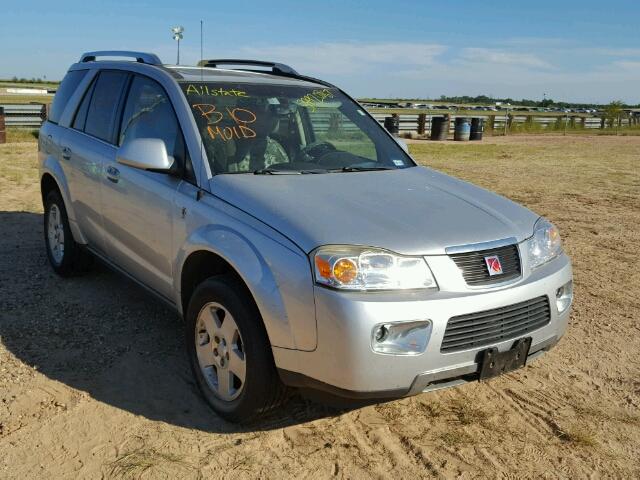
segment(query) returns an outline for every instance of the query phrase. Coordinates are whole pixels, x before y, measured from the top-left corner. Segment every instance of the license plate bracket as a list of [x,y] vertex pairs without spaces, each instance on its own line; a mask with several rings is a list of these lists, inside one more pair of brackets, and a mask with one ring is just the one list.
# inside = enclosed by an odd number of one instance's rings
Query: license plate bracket
[[480,365],[479,380],[486,380],[523,367],[526,361],[532,341],[531,337],[516,340],[511,349],[504,352],[499,352],[497,348],[490,348],[481,352],[480,359]]

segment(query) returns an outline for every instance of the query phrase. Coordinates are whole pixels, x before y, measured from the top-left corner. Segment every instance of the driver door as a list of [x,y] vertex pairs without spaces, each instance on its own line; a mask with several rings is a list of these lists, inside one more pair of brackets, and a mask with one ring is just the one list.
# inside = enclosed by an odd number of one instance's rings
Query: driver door
[[[165,173],[157,173],[138,169],[117,163],[115,159],[104,166],[106,175],[102,183],[103,217],[107,255],[118,266],[146,285],[167,298],[171,298],[173,289],[172,273],[172,252],[173,222],[179,212],[175,202],[178,188],[182,180],[176,176]],[[164,140],[169,155],[179,162],[185,162],[186,148],[176,115],[164,90],[156,81],[136,74],[132,80],[124,107],[118,142],[119,146],[128,140],[136,138],[158,138]]]

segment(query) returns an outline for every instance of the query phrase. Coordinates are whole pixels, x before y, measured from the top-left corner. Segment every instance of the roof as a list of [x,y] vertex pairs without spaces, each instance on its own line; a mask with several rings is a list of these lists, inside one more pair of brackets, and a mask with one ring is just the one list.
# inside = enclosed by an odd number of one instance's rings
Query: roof
[[[95,64],[99,58],[103,58],[100,63],[104,62],[104,58],[112,59],[113,57],[130,59],[126,62],[109,60],[102,64],[106,67],[119,66],[133,63],[147,65],[152,68],[159,68],[169,73],[175,80],[188,82],[211,81],[219,81],[241,83],[289,85],[304,86],[314,88],[321,86],[333,86],[327,82],[298,74],[295,70],[285,64],[254,60],[230,59],[213,59],[203,60],[195,67],[176,65],[163,65],[160,59],[155,54],[135,51],[126,51],[108,50],[87,52],[82,55],[79,62],[71,66],[72,69],[78,68],[82,65]],[[230,69],[219,68],[219,66],[228,64],[248,67],[271,68],[271,71],[254,70],[250,68]]]
[[211,82],[254,83],[268,84],[291,85],[313,87],[317,87],[322,84],[298,78],[294,78],[275,74],[231,69],[166,65],[161,66],[169,71],[175,79],[179,81],[196,82],[202,81]]

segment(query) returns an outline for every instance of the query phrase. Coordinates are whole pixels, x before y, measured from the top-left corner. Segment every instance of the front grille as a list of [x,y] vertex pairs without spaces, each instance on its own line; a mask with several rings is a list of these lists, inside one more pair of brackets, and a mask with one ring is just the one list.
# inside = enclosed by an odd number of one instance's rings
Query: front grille
[[542,296],[534,299],[507,306],[470,314],[453,317],[448,321],[441,347],[441,352],[451,352],[469,349],[495,344],[510,339],[520,337],[546,325],[550,322],[550,308],[547,296]]
[[[451,254],[449,255],[460,269],[467,284],[472,286],[483,285],[488,285],[501,282],[520,277],[521,273],[520,259],[517,244],[516,244],[485,250]],[[485,261],[485,257],[497,255],[504,273],[491,276],[490,275]]]

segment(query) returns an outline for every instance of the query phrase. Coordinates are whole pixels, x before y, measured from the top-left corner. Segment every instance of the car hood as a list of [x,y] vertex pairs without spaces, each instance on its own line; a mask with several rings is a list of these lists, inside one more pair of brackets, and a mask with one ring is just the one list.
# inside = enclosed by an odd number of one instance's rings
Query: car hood
[[533,226],[538,216],[529,210],[501,196],[423,166],[406,169],[362,172],[291,175],[226,174],[213,177],[210,182],[211,192],[225,201],[248,213],[288,237],[307,253],[319,246],[332,244],[357,245],[385,248],[401,254],[414,255],[444,254],[446,247],[477,243],[513,237],[520,241],[532,235]]

